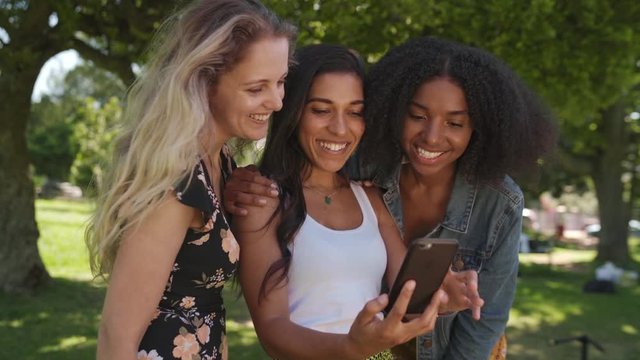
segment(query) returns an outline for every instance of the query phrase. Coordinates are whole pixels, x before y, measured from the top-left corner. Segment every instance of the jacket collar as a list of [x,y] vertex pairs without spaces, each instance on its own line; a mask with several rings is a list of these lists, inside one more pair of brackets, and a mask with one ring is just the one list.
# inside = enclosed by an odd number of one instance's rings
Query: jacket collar
[[[441,225],[449,230],[461,233],[467,233],[468,231],[471,216],[479,189],[479,185],[477,181],[473,183],[468,182],[462,174],[457,172],[453,189],[446,211],[446,213]],[[385,198],[387,195],[394,196],[400,196],[399,185],[401,166],[395,168],[393,173],[388,175],[377,173],[374,179],[374,183],[385,190]]]
[[450,230],[462,233],[467,233],[469,229],[469,225],[471,217],[476,200],[479,186],[477,181],[473,183],[468,182],[463,175],[458,172],[456,176],[454,185],[443,222],[442,221],[442,226]]

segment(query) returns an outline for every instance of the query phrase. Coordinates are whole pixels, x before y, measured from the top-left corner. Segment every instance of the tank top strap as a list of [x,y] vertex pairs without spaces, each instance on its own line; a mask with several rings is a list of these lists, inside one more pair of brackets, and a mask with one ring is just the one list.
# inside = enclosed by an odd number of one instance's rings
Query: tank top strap
[[355,196],[358,202],[362,212],[363,216],[363,225],[367,223],[373,224],[376,226],[378,225],[377,218],[376,214],[364,189],[362,186],[354,182],[350,182],[351,189]]

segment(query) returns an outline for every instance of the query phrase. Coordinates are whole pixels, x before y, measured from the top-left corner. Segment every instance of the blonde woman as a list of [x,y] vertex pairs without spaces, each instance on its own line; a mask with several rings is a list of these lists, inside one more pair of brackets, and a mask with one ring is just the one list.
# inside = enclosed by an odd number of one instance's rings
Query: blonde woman
[[232,137],[256,140],[265,136],[271,114],[281,108],[294,28],[283,22],[256,0],[202,0],[194,3],[167,21],[155,47],[155,54],[147,69],[130,90],[125,117],[125,128],[117,144],[113,167],[101,195],[96,212],[87,233],[93,272],[109,279],[98,339],[97,359],[226,359],[225,314],[221,293],[224,282],[235,272],[239,257],[239,247],[230,229],[218,197],[221,185],[234,165],[224,144]]

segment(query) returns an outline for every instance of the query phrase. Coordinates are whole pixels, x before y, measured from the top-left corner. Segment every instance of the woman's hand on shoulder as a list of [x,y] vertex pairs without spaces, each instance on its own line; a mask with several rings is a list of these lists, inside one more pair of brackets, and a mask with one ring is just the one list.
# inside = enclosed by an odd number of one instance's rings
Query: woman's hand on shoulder
[[484,304],[484,300],[480,297],[478,290],[478,275],[476,271],[470,270],[455,272],[450,269],[444,279],[441,287],[447,294],[449,298],[449,302],[441,306],[440,313],[454,312],[471,309],[473,317],[476,321],[480,319],[481,308]]
[[249,166],[235,169],[225,184],[224,193],[224,206],[226,211],[236,216],[245,216],[249,214],[251,205],[260,207],[268,204],[268,199],[273,199],[278,197],[278,189],[276,184],[268,178],[261,175],[257,168],[253,164]]

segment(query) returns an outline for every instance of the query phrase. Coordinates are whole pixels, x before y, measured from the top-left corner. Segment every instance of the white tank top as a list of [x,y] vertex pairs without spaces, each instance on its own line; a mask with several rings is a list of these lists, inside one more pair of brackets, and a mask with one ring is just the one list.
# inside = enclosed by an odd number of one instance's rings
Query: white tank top
[[364,218],[360,226],[349,230],[334,230],[323,226],[307,214],[303,224],[289,247],[292,255],[288,276],[288,295],[290,319],[301,326],[324,332],[337,333],[347,333],[356,316],[366,302],[379,295],[381,283],[387,265],[387,256],[384,242],[380,234],[375,213],[363,188],[359,184],[351,183],[351,188],[358,202]]

